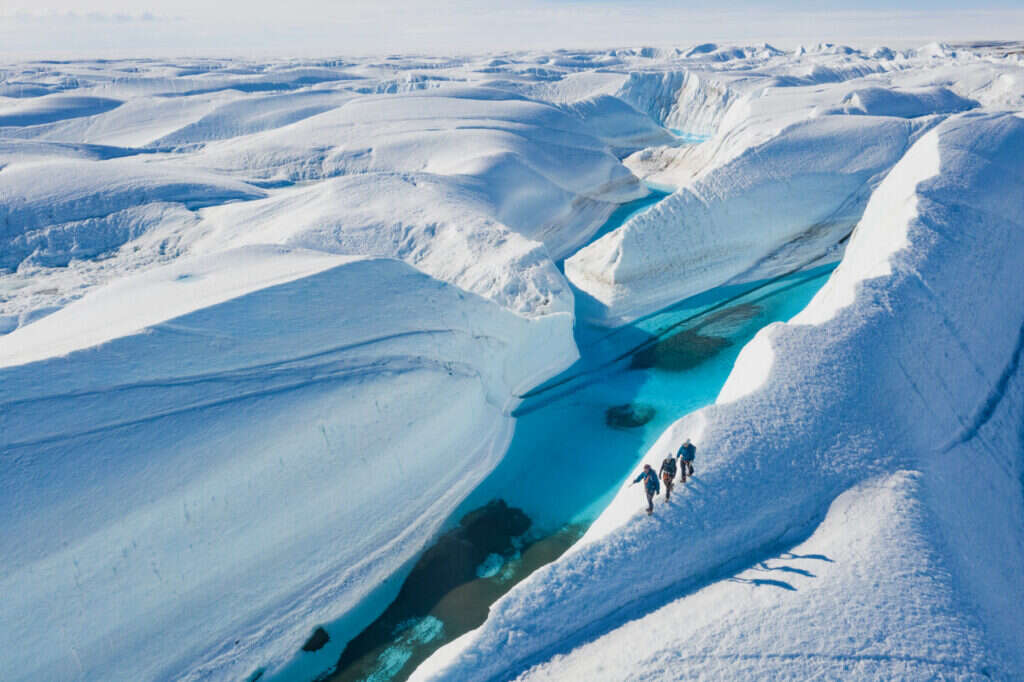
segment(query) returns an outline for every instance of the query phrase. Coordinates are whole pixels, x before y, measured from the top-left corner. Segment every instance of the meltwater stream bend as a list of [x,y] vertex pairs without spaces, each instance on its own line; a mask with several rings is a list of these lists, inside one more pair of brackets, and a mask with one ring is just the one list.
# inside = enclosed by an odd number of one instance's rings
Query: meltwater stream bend
[[[313,660],[298,660],[275,679],[368,680],[403,680],[434,650],[484,622],[490,604],[530,573],[561,555],[586,529],[638,465],[639,459],[674,420],[715,400],[741,348],[766,324],[788,320],[802,309],[826,281],[835,263],[770,280],[721,287],[691,298],[624,327],[609,329],[577,324],[576,339],[582,356],[568,371],[528,393],[518,410],[514,438],[502,462],[453,515],[449,531],[421,558],[393,604],[339,654],[332,646],[305,656],[320,659],[320,672],[336,663],[335,671],[315,678]],[[609,231],[656,202],[648,198],[620,207],[599,234]],[[477,562],[474,568],[443,566],[443,556]],[[450,577],[461,569],[462,579]]]

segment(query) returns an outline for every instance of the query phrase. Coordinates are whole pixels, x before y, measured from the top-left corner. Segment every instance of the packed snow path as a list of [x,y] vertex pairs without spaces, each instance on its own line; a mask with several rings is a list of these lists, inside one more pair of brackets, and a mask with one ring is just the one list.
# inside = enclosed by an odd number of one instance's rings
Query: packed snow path
[[[383,610],[407,566],[457,505],[499,463],[512,434],[517,397],[570,365],[578,354],[571,336],[577,297],[594,325],[616,325],[697,291],[771,277],[801,262],[838,260],[850,229],[896,163],[952,115],[1024,108],[1020,57],[1011,50],[934,45],[900,52],[821,45],[793,51],[736,46],[317,61],[161,60],[10,63],[0,68],[0,493],[0,585],[7,596],[0,621],[0,665],[7,679],[237,679],[282,668],[318,624],[346,618],[351,636]],[[662,208],[588,243],[615,207],[648,194],[643,181],[673,192]],[[963,433],[996,429],[1016,384],[1009,370]],[[824,497],[787,511],[768,503],[764,513],[779,521],[824,513]],[[383,522],[374,476],[384,476],[404,504]],[[949,310],[984,311],[967,290],[949,294]],[[961,336],[934,335],[942,353],[959,354]],[[994,607],[978,616],[997,633],[1007,619]],[[992,269],[984,280],[1013,293],[1009,274]],[[798,347],[796,361],[812,366],[820,347]],[[965,242],[964,252],[981,259],[984,245]],[[977,353],[978,372],[987,373],[988,351]],[[979,334],[997,335],[978,317]]]

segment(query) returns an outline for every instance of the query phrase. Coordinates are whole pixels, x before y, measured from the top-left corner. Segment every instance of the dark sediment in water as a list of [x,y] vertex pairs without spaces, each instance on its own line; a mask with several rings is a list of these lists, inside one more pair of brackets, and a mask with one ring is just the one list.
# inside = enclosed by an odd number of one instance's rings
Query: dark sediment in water
[[763,307],[753,303],[741,303],[736,305],[724,308],[710,313],[704,317],[700,324],[693,328],[696,331],[700,331],[705,334],[721,336],[733,336],[737,331],[738,327],[755,318],[763,312]]
[[636,428],[648,423],[654,418],[656,411],[654,407],[643,403],[630,403],[608,407],[605,413],[605,421],[608,426],[615,428]]
[[727,337],[733,336],[746,324],[763,312],[761,306],[751,303],[740,303],[720,310],[716,310],[703,315],[697,324],[643,345],[633,356],[629,368],[636,370],[658,369],[668,372],[685,372],[699,366],[733,344]]
[[668,337],[640,351],[633,356],[630,368],[637,369],[657,368],[667,371],[681,372],[694,368],[713,357],[732,344],[724,337],[702,335],[692,330],[684,330]]
[[302,651],[313,652],[320,650],[329,640],[329,634],[321,627],[317,627],[310,637],[302,647]]
[[742,326],[762,313],[762,307],[751,303],[742,303],[709,313],[693,326],[674,333],[647,345],[633,355],[630,367],[634,369],[647,369],[654,368],[674,372],[681,372],[693,369],[733,344],[727,337],[735,335]]
[[[530,530],[531,521],[521,509],[510,507],[502,500],[494,500],[464,516],[457,527],[443,534],[420,558],[407,578],[395,600],[375,622],[348,643],[339,660],[336,674],[328,679],[335,680],[361,679],[363,674],[353,669],[353,664],[379,649],[382,643],[393,641],[396,634],[409,630],[418,620],[428,616],[433,608],[455,589],[478,578],[477,569],[490,554],[511,555],[517,551],[512,541]],[[486,618],[487,605],[482,610]]]
[[531,527],[531,521],[521,509],[508,507],[504,500],[494,500],[483,507],[469,512],[460,522],[458,527],[441,536],[436,543],[425,552],[405,582],[396,603],[401,602],[411,612],[407,615],[425,615],[447,593],[456,587],[477,577],[476,568],[491,554],[505,554],[514,551],[511,539],[522,535]]
[[549,536],[539,539],[524,547],[520,555],[508,561],[500,574],[490,578],[480,578],[461,585],[443,598],[430,613],[444,623],[446,640],[450,640],[481,625],[486,619],[490,605],[520,581],[539,568],[555,560],[571,547],[585,530],[585,525],[573,525]]

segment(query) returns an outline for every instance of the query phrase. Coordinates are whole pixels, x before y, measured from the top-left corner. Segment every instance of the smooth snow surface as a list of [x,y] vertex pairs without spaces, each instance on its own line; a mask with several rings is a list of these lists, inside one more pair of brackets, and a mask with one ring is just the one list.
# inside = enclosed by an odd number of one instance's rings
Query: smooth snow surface
[[[758,282],[846,259],[816,303],[794,325],[772,327],[744,349],[717,405],[659,436],[664,445],[691,431],[700,445],[706,496],[680,498],[701,508],[702,532],[686,544],[658,540],[680,519],[661,513],[645,534],[630,526],[634,492],[614,500],[581,547],[501,600],[483,630],[447,652],[454,678],[516,674],[621,626],[610,613],[668,589],[699,589],[726,566],[748,567],[777,544],[816,541],[816,525],[843,492],[889,486],[881,506],[909,498],[925,520],[903,526],[949,575],[955,601],[924,591],[961,636],[946,659],[975,670],[983,657],[996,675],[1019,676],[1019,574],[1019,434],[1019,239],[1019,119],[997,113],[1024,110],[1024,57],[1007,44],[861,50],[825,43],[796,50],[706,43],[687,47],[314,60],[157,59],[0,64],[0,504],[0,667],[3,679],[236,679],[282,672],[298,656],[313,676],[332,664],[299,651],[316,626],[335,622],[331,646],[340,647],[384,610],[411,564],[453,512],[500,463],[512,439],[521,399],[579,357],[575,333],[646,319],[694,294]],[[960,486],[945,482],[969,456],[979,472]],[[633,203],[656,206],[602,232]],[[436,638],[437,623],[425,621],[415,637]],[[821,580],[839,604],[851,596]],[[865,544],[890,537],[866,529]],[[568,603],[578,624],[559,616]],[[422,673],[443,671],[437,658]]]
[[[35,679],[64,679],[93,670],[115,670],[131,679],[247,675],[256,662],[237,655],[247,649],[260,659],[290,654],[308,624],[349,609],[413,555],[464,495],[494,466],[506,446],[512,424],[502,405],[517,387],[534,383],[561,357],[572,357],[567,314],[530,321],[389,259],[367,260],[252,246],[246,250],[175,263],[109,287],[5,338],[15,363],[26,353],[61,355],[2,370],[4,519],[5,662]],[[547,336],[548,356],[527,351],[539,336]],[[67,343],[81,340],[94,347],[67,354]],[[152,642],[165,637],[177,645],[150,651]],[[37,605],[51,600],[65,607],[40,613]],[[125,316],[147,327],[141,334],[126,327]],[[39,347],[40,337],[60,339],[55,348]],[[58,645],[66,655],[38,656]],[[350,535],[338,529],[375,529]],[[183,298],[196,307],[182,313]],[[124,658],[125,650],[150,653]]]
[[949,119],[918,140],[874,193],[840,267],[803,313],[787,324],[767,326],[742,352],[716,404],[676,422],[643,459],[653,463],[689,435],[698,446],[697,477],[673,504],[659,504],[653,517],[642,515],[635,490],[625,487],[575,548],[496,602],[485,625],[442,650],[418,670],[415,679],[625,679],[784,677],[987,677],[1012,680],[1024,674],[1020,604],[1024,602],[1024,497],[1021,489],[1024,405],[1024,300],[1023,177],[1024,120],[1011,115],[968,114]]

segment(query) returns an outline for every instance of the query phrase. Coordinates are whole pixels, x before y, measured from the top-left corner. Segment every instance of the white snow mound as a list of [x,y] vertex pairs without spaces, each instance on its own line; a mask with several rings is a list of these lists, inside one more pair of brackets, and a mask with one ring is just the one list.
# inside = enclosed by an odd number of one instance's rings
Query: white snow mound
[[566,274],[573,284],[604,305],[594,315],[595,321],[612,324],[628,321],[731,280],[740,281],[774,276],[819,258],[853,229],[873,188],[927,125],[892,118],[824,116],[792,125],[767,142],[751,148],[732,161],[713,170],[691,186],[685,187],[652,209],[576,253],[566,261]]

